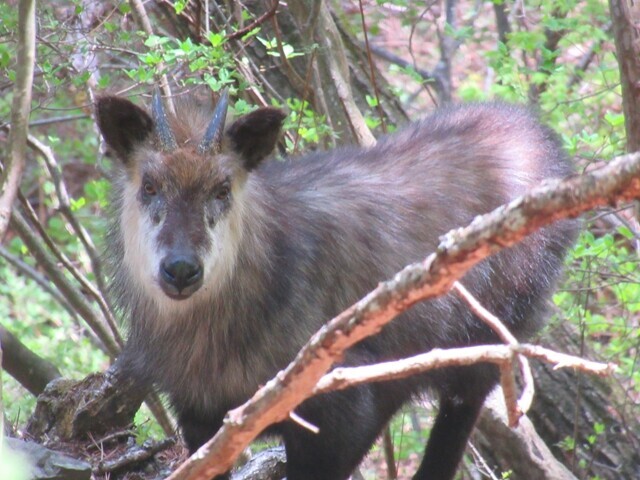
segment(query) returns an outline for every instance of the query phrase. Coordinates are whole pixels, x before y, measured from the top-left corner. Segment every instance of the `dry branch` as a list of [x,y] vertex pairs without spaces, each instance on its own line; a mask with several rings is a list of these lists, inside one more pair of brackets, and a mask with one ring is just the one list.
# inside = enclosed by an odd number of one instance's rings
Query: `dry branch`
[[104,295],[106,288],[103,282],[103,275],[101,270],[99,256],[88,233],[79,223],[72,212],[68,193],[55,157],[51,148],[29,134],[28,139],[29,145],[37,151],[43,158],[53,180],[60,206],[60,210],[64,217],[68,221],[83,245],[91,261],[92,268],[100,290],[96,289],[93,285],[73,264],[56,246],[54,242],[49,239],[45,229],[40,224],[36,216],[32,216],[32,220],[50,249],[80,284],[85,292],[89,292],[98,305],[116,342],[120,348],[124,345],[115,319]]
[[35,396],[39,395],[50,381],[61,376],[59,371],[56,366],[33,352],[29,349],[14,335],[0,324],[0,345],[4,354],[2,367],[25,388]]
[[23,0],[19,4],[18,42],[16,68],[16,81],[13,91],[13,99],[11,115],[10,150],[6,163],[0,170],[0,242],[2,242],[10,220],[12,207],[18,191],[25,165],[27,133],[31,106],[32,87],[35,58],[35,0]]
[[139,446],[135,446],[116,458],[103,461],[98,464],[93,470],[94,475],[101,475],[115,472],[138,465],[151,459],[158,453],[172,447],[175,443],[175,438],[171,437],[158,441],[149,441]]
[[0,246],[0,256],[20,274],[34,281],[41,289],[47,293],[67,311],[73,320],[79,323],[79,318],[73,307],[59,291],[52,285],[48,279],[37,270],[10,252],[4,247]]
[[[520,399],[515,403],[515,381],[513,375],[513,366],[511,362],[499,364],[501,377],[501,382],[504,393],[508,416],[510,426],[515,426],[520,416],[528,410],[531,404],[534,392],[533,377],[528,361],[524,356],[518,355],[517,358],[523,380],[523,393]],[[454,282],[452,290],[463,299],[474,313],[497,334],[500,339],[509,346],[518,346],[518,342],[501,320],[485,309],[477,299],[459,282]]]
[[[243,405],[229,412],[221,430],[169,478],[173,480],[196,479],[207,479],[227,471],[244,448],[269,425],[286,419],[291,411],[310,395],[317,382],[345,350],[367,336],[374,334],[398,314],[417,302],[447,293],[454,282],[460,278],[474,265],[487,256],[503,248],[513,245],[532,232],[561,218],[575,217],[581,213],[597,206],[640,198],[640,153],[618,158],[602,169],[560,181],[548,181],[507,205],[474,220],[470,226],[452,231],[443,237],[437,251],[421,262],[408,266],[389,281],[382,283],[371,293],[331,321],[312,338],[289,366],[278,374]],[[537,348],[526,349],[519,347],[534,355],[541,355],[544,351]],[[563,364],[577,361],[567,357],[561,358]]]
[[312,394],[318,394],[347,388],[374,381],[384,381],[404,378],[438,368],[454,366],[467,366],[482,362],[490,362],[498,365],[509,363],[516,354],[522,354],[554,365],[554,369],[565,368],[572,368],[595,375],[604,376],[613,373],[616,367],[614,365],[588,361],[578,357],[564,354],[538,346],[526,344],[517,345],[486,345],[448,349],[434,349],[429,352],[400,360],[359,367],[337,368],[320,378]]
[[[529,418],[524,416],[515,428],[509,426],[505,417],[505,407],[501,400],[500,393],[496,390],[488,398],[478,421],[478,427],[479,443],[489,443],[492,452],[497,452],[499,458],[505,459],[509,470],[513,471],[513,478],[532,480],[578,480],[561,462],[556,459],[545,443],[537,433]],[[505,438],[507,441],[495,441],[496,438]],[[499,478],[495,475],[490,478]],[[486,471],[491,472],[487,466]]]
[[56,262],[47,249],[32,231],[30,226],[21,213],[15,209],[11,216],[11,224],[38,263],[47,273],[49,277],[66,299],[96,334],[110,357],[115,358],[121,349],[110,331],[105,328],[106,322],[100,313],[96,311],[79,290],[60,270]]
[[272,4],[266,12],[250,24],[249,25],[226,36],[227,39],[239,39],[253,30],[274,16],[279,5],[279,0],[272,0]]

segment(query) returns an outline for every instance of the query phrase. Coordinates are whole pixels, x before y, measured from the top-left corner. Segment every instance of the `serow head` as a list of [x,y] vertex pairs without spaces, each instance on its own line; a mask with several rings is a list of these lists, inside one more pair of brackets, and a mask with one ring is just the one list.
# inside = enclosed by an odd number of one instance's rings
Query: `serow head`
[[198,292],[210,290],[231,273],[244,228],[243,203],[250,200],[250,175],[272,151],[277,141],[285,114],[275,108],[261,108],[241,117],[225,128],[229,96],[224,90],[212,111],[187,98],[176,106],[176,115],[168,114],[158,93],[154,94],[150,113],[126,99],[114,96],[104,96],[97,99],[96,106],[97,123],[110,153],[116,158],[114,198],[120,216],[116,224],[120,233],[123,264],[138,286],[159,302],[188,299]]

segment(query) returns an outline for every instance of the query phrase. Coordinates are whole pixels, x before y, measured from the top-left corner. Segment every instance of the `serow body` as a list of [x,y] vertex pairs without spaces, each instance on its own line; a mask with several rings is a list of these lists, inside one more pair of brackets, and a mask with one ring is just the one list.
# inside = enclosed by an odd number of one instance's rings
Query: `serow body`
[[[519,196],[545,179],[566,176],[572,172],[555,136],[523,108],[500,104],[447,107],[382,139],[372,148],[352,147],[285,160],[269,158],[279,136],[284,113],[274,108],[261,108],[241,117],[225,129],[226,95],[212,111],[184,101],[174,117],[166,113],[157,95],[150,113],[127,100],[106,95],[97,101],[97,119],[103,138],[117,159],[113,183],[113,216],[107,244],[116,302],[129,323],[129,339],[119,362],[129,373],[167,393],[190,451],[194,452],[220,429],[226,411],[240,405],[293,359],[298,351],[323,324],[410,263],[423,259],[436,248],[439,236]],[[448,368],[402,380],[370,384],[308,399],[295,412],[320,430],[315,434],[290,420],[274,426],[269,431],[282,436],[286,446],[288,480],[346,480],[396,411],[409,400],[429,389],[439,401],[439,410],[416,479],[452,480],[481,406],[498,379],[496,366],[484,364],[470,367]],[[563,220],[534,234],[519,244],[487,259],[463,276],[462,283],[520,339],[526,338],[542,326],[564,257],[576,234],[576,223]],[[340,365],[355,366],[405,357],[434,349],[500,342],[458,297],[449,295],[411,307],[377,334],[348,349]]]

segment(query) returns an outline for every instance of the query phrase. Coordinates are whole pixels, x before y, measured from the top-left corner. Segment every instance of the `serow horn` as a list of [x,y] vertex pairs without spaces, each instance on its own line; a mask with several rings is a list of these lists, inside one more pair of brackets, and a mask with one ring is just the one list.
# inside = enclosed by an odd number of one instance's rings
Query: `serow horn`
[[219,152],[221,147],[222,135],[223,135],[228,106],[228,88],[225,88],[221,93],[214,111],[213,115],[202,140],[198,147],[198,151],[201,155],[211,151],[215,153]]
[[169,152],[175,150],[177,147],[177,143],[169,125],[159,90],[155,89],[152,102],[152,114],[155,125],[156,132],[160,141],[162,150]]

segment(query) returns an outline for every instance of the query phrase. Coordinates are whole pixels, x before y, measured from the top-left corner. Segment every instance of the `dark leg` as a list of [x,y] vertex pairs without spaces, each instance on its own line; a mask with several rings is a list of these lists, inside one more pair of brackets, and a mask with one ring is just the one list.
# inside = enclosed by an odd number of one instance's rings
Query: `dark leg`
[[475,403],[463,402],[459,400],[445,399],[441,400],[438,414],[427,444],[424,457],[419,469],[414,476],[413,480],[452,480],[465,450],[468,439],[484,401],[484,396],[481,401]]
[[453,480],[463,455],[470,435],[486,398],[498,381],[498,369],[493,366],[485,365],[477,365],[472,367],[444,369],[439,372],[440,398],[439,410],[427,444],[422,462],[412,480]]
[[[296,424],[289,422],[282,429],[287,456],[287,480],[346,480],[368,451],[384,426],[401,403],[395,395],[385,394],[382,388],[369,385],[317,397],[303,403],[296,413],[319,428],[319,433],[315,434]],[[402,395],[397,391],[399,398],[403,400]]]
[[[222,418],[214,420],[197,415],[193,410],[185,409],[178,412],[178,422],[181,429],[183,438],[189,450],[189,454],[193,454],[196,450],[210,439],[220,428],[222,424]],[[227,474],[215,477],[215,480],[228,480],[230,477],[228,472]]]

